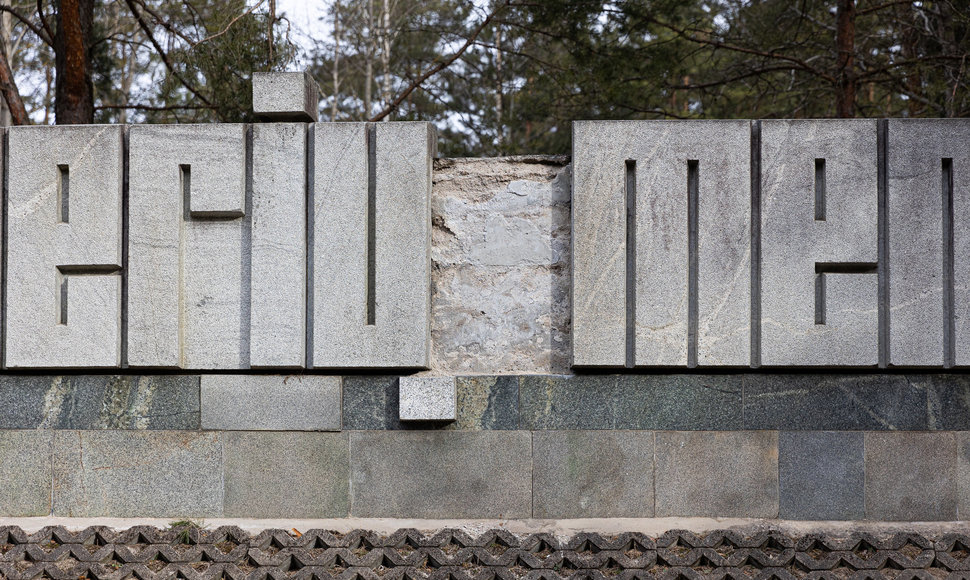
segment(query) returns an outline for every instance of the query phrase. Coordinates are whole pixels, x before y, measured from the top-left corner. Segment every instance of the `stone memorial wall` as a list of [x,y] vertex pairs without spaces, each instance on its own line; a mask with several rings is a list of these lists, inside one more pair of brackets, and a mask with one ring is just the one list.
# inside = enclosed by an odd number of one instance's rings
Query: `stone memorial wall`
[[970,518],[970,339],[965,328],[970,300],[970,182],[970,120],[587,121],[574,123],[573,158],[435,159],[435,134],[428,123],[316,123],[314,83],[300,72],[255,75],[254,108],[266,121],[252,124],[14,127],[3,132],[2,341],[0,380],[0,516],[542,518],[702,516],[799,519],[950,520]]

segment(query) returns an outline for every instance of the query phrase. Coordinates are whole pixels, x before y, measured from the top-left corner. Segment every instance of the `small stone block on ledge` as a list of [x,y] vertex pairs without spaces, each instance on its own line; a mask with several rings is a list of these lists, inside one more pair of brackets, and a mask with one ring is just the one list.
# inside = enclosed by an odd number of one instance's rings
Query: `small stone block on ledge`
[[447,422],[456,420],[456,382],[454,377],[406,377],[400,377],[399,402],[399,418],[403,421],[438,421]]
[[252,77],[253,97],[253,111],[257,117],[275,121],[318,122],[319,89],[316,82],[308,72],[254,72]]

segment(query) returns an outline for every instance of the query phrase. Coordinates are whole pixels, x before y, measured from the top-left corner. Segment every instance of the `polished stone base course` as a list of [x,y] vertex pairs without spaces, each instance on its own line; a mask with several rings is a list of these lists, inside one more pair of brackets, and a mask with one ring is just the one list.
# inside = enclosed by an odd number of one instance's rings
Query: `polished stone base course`
[[874,535],[869,533],[789,535],[775,530],[750,534],[734,531],[716,531],[701,535],[674,530],[655,538],[636,532],[609,536],[581,532],[567,539],[544,533],[518,537],[504,530],[491,530],[476,536],[454,528],[426,534],[407,528],[385,536],[359,529],[345,534],[320,530],[305,531],[272,529],[251,535],[235,526],[207,530],[191,526],[174,526],[164,530],[140,525],[121,532],[96,526],[73,533],[62,527],[46,527],[30,535],[16,527],[0,527],[0,577],[12,580],[43,578],[66,579],[178,578],[247,579],[283,578],[361,580],[451,580],[662,579],[666,580],[723,579],[791,580],[800,579],[970,579],[970,535],[951,533],[936,536],[913,533]]

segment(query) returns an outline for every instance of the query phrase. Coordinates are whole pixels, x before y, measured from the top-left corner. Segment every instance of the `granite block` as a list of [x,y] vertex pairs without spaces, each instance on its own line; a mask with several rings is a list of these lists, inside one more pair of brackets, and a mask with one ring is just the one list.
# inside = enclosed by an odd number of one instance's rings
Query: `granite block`
[[942,155],[953,146],[946,139],[940,140],[947,127],[952,127],[951,119],[943,123],[920,119],[889,119],[888,124],[887,152],[888,210],[888,243],[891,260],[889,271],[890,329],[889,363],[902,366],[942,366],[944,362],[943,235],[943,198],[941,186]]
[[433,429],[454,430],[486,430],[491,429],[512,430],[518,428],[519,378],[515,376],[481,376],[456,378],[457,403],[457,419],[450,423],[419,421],[401,421],[399,417],[399,380],[397,376],[360,376],[343,377],[343,428],[351,430]]
[[313,228],[313,342],[312,365],[317,368],[427,368],[430,359],[431,177],[435,145],[433,125],[421,122],[391,123],[319,123],[314,126],[313,187],[311,205]]
[[521,431],[416,431],[402,432],[360,431],[350,433],[351,483],[351,516],[360,517],[458,518],[529,518],[532,513],[532,441],[530,433]]
[[310,433],[276,432],[269,433],[232,432],[221,434],[224,447],[225,475],[225,493],[224,516],[250,518],[322,518],[347,517],[349,513],[349,446],[347,433]]
[[130,128],[129,153],[129,226],[128,361],[130,366],[206,369],[237,369],[249,367],[250,224],[246,182],[246,126],[241,124],[211,124],[203,125],[141,125]]
[[192,518],[221,516],[223,507],[222,444],[219,434],[184,431],[59,431],[54,433],[53,472],[53,515],[57,517],[141,517]]
[[318,85],[309,72],[252,72],[252,97],[253,111],[257,117],[272,120],[303,121],[314,122],[318,121],[319,93]]
[[767,518],[777,518],[779,510],[778,433],[770,431],[701,432],[667,432],[656,432],[655,492],[657,517],[678,516]]
[[123,126],[93,125],[89,126],[13,127],[9,129],[6,242],[5,364],[9,368],[65,367],[78,368],[108,368],[121,366],[121,313]]
[[399,379],[399,418],[403,421],[444,421],[449,422],[456,420],[456,383],[454,377],[426,377],[404,376]]
[[342,396],[342,420],[343,428],[349,430],[377,430],[401,428],[399,413],[398,376],[376,376],[360,375],[343,377]]
[[336,376],[302,375],[216,375],[208,374],[201,377],[202,428],[216,430],[337,431],[341,430],[341,378]]
[[878,361],[877,319],[878,197],[877,121],[869,119],[846,120],[764,120],[761,125],[762,166],[761,193],[761,363],[765,366],[875,366]]
[[301,368],[305,366],[307,315],[306,157],[307,126],[303,124],[257,124],[252,127],[252,212],[250,326],[250,363],[252,367],[282,367]]
[[47,516],[51,514],[51,458],[53,434],[49,432],[0,430],[0,516],[10,517]]
[[958,510],[957,519],[964,520],[970,519],[970,433],[955,433],[957,448],[957,494]]
[[741,378],[737,375],[582,375],[578,376],[525,376],[520,379],[520,429],[635,429],[728,430],[741,428]]
[[865,487],[866,519],[901,521],[930,521],[955,520],[958,514],[957,477],[957,439],[955,433],[885,432],[867,432],[865,436],[865,464],[866,482]]
[[0,376],[0,429],[145,429],[156,430],[179,429],[199,429],[199,376],[134,376],[130,375],[18,376]]
[[518,428],[519,416],[518,408],[519,402],[519,376],[470,376],[456,378],[457,404],[457,420],[444,428],[449,429],[471,430],[486,429],[511,430]]
[[787,431],[779,433],[779,456],[780,518],[802,520],[854,520],[863,519],[865,510],[864,493],[864,434],[860,432],[836,432],[830,431],[796,432]]
[[533,518],[581,518],[654,517],[654,432],[634,431],[540,431],[533,433]]
[[[697,356],[701,364],[747,365],[749,361],[750,291],[750,168],[749,123],[745,121],[654,121],[648,122],[584,121],[573,123],[573,326],[574,330],[573,361],[574,365],[620,367],[630,363],[627,358],[628,301],[626,279],[630,252],[635,253],[635,365],[688,365],[689,218],[697,211]],[[627,249],[627,197],[634,198],[635,247]],[[697,169],[695,209],[689,209],[688,182],[691,165]]]
[[943,430],[970,431],[970,376],[961,374],[941,374],[916,374],[906,375],[909,382],[916,387],[925,389],[927,400],[927,430]]
[[797,375],[775,374],[752,374],[744,376],[744,429],[818,430],[918,430],[927,428],[927,396],[925,388],[910,381],[905,375],[801,374]]

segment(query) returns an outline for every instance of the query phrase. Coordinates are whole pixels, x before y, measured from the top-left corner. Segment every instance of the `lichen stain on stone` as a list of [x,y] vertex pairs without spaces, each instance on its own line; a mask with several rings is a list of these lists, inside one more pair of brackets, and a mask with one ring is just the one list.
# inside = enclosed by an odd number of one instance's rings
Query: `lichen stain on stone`
[[128,412],[131,392],[130,379],[122,376],[106,377],[105,388],[102,400],[102,405],[99,422],[103,429],[129,429],[131,422]]
[[134,394],[134,400],[131,406],[130,411],[134,429],[147,429],[150,425],[150,412],[153,400],[157,390],[157,381],[151,377],[143,376],[138,378],[137,385]]
[[67,382],[63,376],[56,376],[51,379],[51,383],[44,396],[44,403],[42,413],[42,420],[38,428],[41,429],[50,429],[55,427],[63,411],[63,407],[68,391]]

